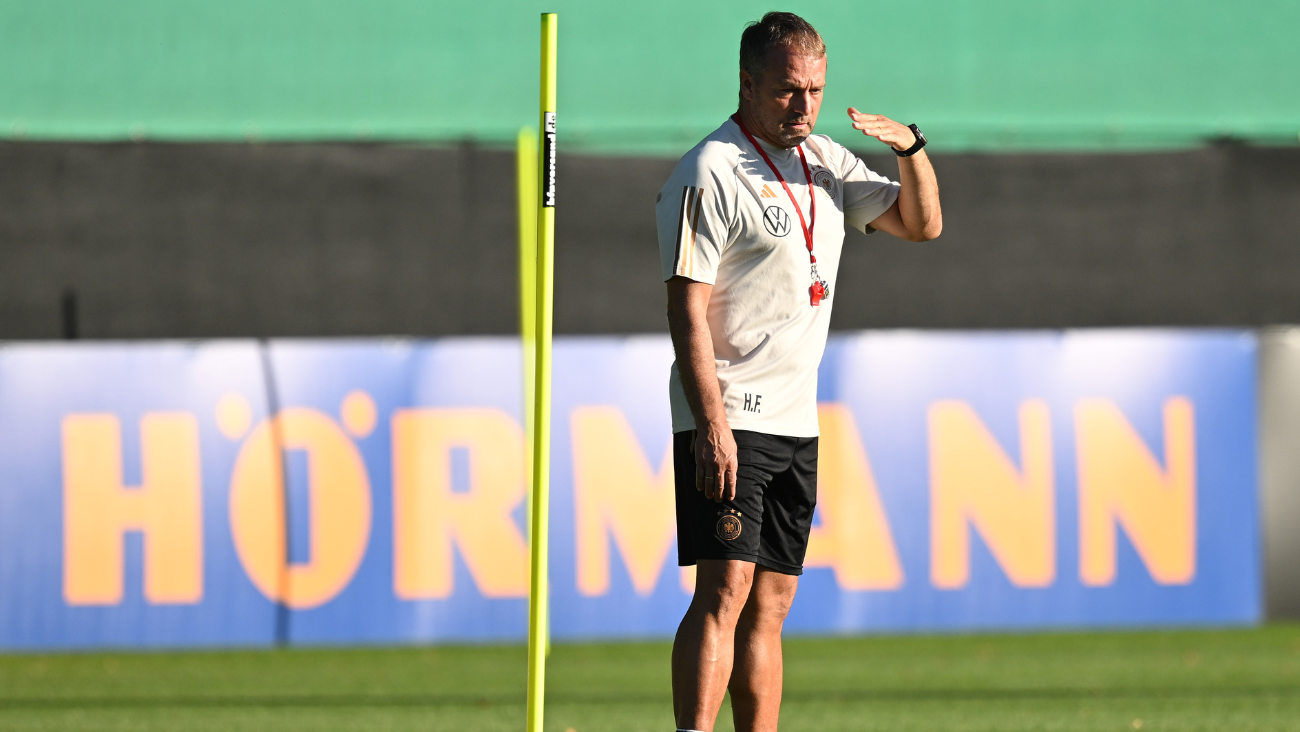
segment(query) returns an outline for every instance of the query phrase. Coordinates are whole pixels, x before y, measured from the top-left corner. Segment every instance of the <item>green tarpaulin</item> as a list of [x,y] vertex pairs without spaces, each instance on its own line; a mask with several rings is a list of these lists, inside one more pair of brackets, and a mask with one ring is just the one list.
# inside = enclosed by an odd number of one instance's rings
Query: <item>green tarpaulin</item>
[[[568,150],[680,153],[734,111],[739,31],[771,5],[730,0],[624,3],[590,0],[449,2],[433,0],[115,0],[6,0],[0,4],[0,136],[22,139],[304,140],[510,141],[519,127],[536,123],[539,11],[560,12],[560,130]],[[1205,1],[1102,0],[1053,2],[948,0],[886,4],[837,0],[789,3],[822,31],[830,50],[829,83],[819,130],[844,139],[851,133],[842,109],[850,105],[922,125],[937,149],[1083,149],[1180,147],[1222,136],[1292,144],[1300,133],[1300,4],[1293,0]]]

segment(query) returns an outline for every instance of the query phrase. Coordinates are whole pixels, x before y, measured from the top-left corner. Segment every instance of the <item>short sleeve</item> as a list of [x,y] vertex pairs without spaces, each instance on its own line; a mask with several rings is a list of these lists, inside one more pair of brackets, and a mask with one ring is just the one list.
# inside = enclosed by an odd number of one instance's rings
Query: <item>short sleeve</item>
[[701,169],[697,160],[684,159],[661,191],[656,206],[657,227],[663,280],[678,276],[708,284],[715,283],[720,258],[729,240],[728,192],[724,180]]
[[846,149],[841,151],[844,156],[844,173],[842,177],[844,188],[844,210],[846,219],[859,231],[869,234],[875,232],[869,225],[893,205],[898,196],[899,185],[885,177],[871,170],[857,157]]

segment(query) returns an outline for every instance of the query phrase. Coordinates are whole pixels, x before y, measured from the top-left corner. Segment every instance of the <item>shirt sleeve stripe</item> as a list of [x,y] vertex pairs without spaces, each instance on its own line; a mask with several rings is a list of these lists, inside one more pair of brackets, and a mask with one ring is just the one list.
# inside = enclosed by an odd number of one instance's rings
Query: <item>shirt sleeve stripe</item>
[[694,201],[696,190],[694,187],[689,187],[684,202],[682,215],[683,221],[682,234],[678,245],[682,252],[682,274],[688,276],[691,268],[690,262],[692,253],[687,240],[690,226],[690,214]]
[[690,257],[690,276],[693,276],[695,255],[695,241],[698,230],[698,221],[702,205],[703,193],[702,189],[697,189],[697,192],[691,224]]
[[689,186],[684,186],[682,197],[682,202],[679,208],[679,219],[676,236],[675,257],[673,271],[678,274],[684,274],[683,270],[684,264],[684,253],[682,243],[683,236],[682,236],[687,217],[686,213],[693,188]]

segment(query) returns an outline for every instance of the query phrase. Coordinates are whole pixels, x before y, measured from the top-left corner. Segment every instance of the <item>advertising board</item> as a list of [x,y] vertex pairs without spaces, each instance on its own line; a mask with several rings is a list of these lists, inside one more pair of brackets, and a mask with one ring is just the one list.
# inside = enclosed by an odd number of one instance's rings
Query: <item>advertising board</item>
[[[0,348],[0,648],[22,648],[505,641],[524,638],[527,608],[526,479],[519,348],[511,338],[433,340],[240,341],[14,345]],[[1245,331],[1108,331],[973,333],[868,332],[833,335],[820,372],[819,506],[800,590],[786,627],[792,632],[840,633],[1253,623],[1259,620],[1261,592],[1256,467],[1255,336]],[[552,635],[557,639],[669,636],[692,596],[693,568],[677,568],[666,376],[673,356],[667,337],[559,338],[555,355],[551,528]]]

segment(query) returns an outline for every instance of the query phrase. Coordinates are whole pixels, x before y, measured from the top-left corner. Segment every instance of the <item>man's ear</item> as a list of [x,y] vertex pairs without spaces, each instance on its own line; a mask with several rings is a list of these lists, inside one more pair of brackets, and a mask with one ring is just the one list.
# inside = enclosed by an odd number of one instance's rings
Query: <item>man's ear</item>
[[753,102],[755,98],[755,81],[747,71],[741,69],[740,74],[740,89],[741,97],[747,101]]

